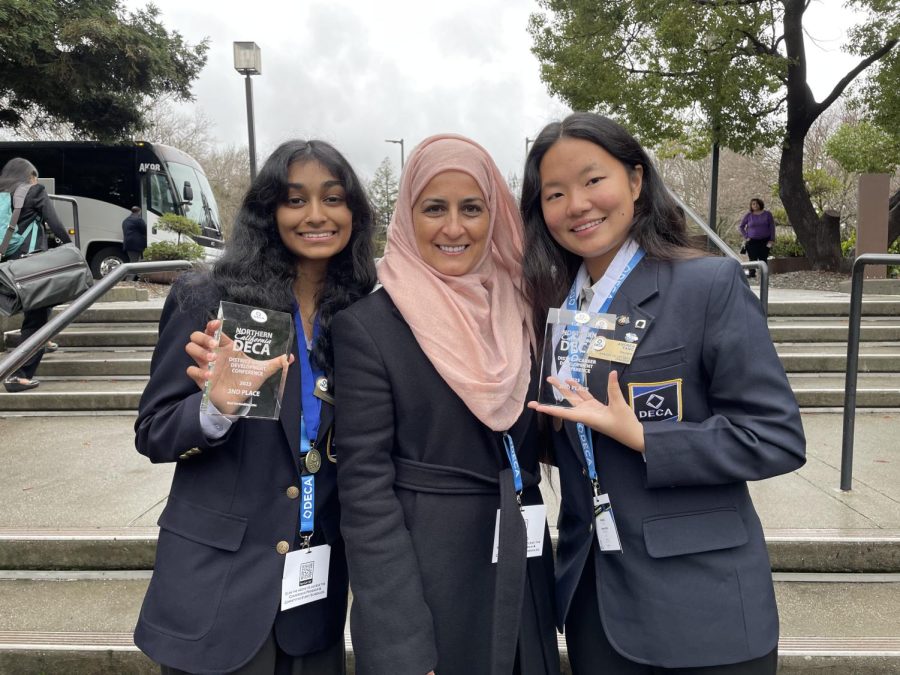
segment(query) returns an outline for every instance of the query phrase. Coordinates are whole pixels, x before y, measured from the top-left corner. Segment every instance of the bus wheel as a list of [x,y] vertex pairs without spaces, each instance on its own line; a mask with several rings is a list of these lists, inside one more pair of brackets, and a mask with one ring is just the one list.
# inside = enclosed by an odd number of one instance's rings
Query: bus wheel
[[123,252],[120,247],[108,246],[97,251],[92,257],[90,263],[91,270],[94,278],[99,279],[107,275],[114,269],[125,262]]

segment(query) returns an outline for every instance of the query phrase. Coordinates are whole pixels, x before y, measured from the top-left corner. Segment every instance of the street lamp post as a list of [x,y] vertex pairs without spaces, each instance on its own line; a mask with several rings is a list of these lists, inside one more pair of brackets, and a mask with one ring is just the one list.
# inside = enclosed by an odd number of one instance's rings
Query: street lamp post
[[534,142],[535,139],[531,139],[527,137],[525,139],[525,149],[526,157],[527,157],[529,149],[530,144]]
[[404,139],[401,138],[396,140],[392,139],[385,139],[385,142],[392,143],[400,145],[401,157],[401,171],[403,170],[405,161],[404,152]]
[[254,117],[253,108],[252,83],[251,76],[261,74],[261,49],[253,42],[233,42],[234,54],[234,67],[236,71],[245,76],[245,83],[248,129],[250,170],[251,182],[257,176]]

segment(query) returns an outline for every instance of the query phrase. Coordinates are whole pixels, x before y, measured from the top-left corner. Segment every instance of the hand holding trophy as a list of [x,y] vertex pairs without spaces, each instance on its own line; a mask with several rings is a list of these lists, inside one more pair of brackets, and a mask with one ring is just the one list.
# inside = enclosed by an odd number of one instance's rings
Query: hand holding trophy
[[204,332],[195,331],[185,349],[198,365],[188,367],[187,373],[204,392],[200,411],[210,414],[220,414],[228,417],[277,418],[280,412],[280,404],[288,367],[293,360],[290,351],[293,335],[293,325],[289,314],[245,306],[233,303],[221,302],[218,319],[208,322]]

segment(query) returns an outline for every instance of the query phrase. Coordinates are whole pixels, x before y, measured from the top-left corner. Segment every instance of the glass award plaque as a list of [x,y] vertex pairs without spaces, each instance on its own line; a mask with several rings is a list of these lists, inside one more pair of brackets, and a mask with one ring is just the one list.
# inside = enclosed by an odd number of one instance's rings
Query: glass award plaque
[[[586,386],[589,380],[596,381],[599,377],[604,384],[610,372],[610,361],[597,356],[615,332],[616,316],[612,314],[601,314],[553,308],[548,312],[542,357],[539,403],[564,407],[572,407],[563,390],[575,391]],[[606,388],[605,383],[601,390],[604,403]],[[553,383],[547,380],[553,377]]]
[[216,358],[209,366],[211,377],[206,383],[200,408],[201,412],[234,418],[278,419],[287,373],[287,363],[282,357],[291,353],[294,330],[292,316],[288,313],[222,301],[219,307],[217,318],[222,322],[214,337],[217,341]]

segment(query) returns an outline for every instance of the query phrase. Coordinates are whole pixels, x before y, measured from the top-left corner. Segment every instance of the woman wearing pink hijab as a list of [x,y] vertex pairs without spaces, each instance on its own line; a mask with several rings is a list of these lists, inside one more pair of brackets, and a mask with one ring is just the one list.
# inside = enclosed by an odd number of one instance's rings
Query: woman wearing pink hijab
[[338,481],[343,510],[342,521],[354,598],[350,620],[358,675],[476,675],[546,675],[560,672],[553,616],[553,576],[550,543],[540,492],[538,458],[543,448],[535,416],[524,406],[535,394],[536,376],[530,341],[530,315],[522,293],[523,228],[515,202],[493,160],[481,146],[461,136],[438,135],[421,142],[407,162],[378,277],[384,287],[339,314],[334,321]]

